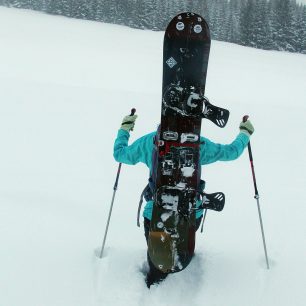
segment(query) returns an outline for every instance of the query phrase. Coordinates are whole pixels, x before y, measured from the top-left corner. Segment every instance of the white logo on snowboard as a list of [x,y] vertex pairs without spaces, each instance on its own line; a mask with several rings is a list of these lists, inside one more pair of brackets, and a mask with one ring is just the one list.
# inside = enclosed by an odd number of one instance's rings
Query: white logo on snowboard
[[200,25],[195,25],[194,28],[194,32],[198,34],[198,33],[202,32],[202,26]]
[[169,67],[172,68],[177,64],[176,60],[172,57],[170,57],[166,62]]
[[180,31],[184,30],[185,26],[183,22],[178,22],[176,25],[176,29]]

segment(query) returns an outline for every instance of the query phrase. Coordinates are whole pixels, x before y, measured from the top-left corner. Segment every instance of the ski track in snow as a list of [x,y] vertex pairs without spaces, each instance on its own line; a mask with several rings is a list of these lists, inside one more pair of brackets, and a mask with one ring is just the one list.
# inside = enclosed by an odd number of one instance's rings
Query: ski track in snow
[[118,26],[45,15],[35,12],[0,7],[0,140],[0,305],[7,306],[133,306],[137,305],[216,306],[304,306],[306,299],[306,216],[305,176],[306,170],[305,143],[306,55],[259,50],[213,41],[208,72],[206,94],[213,104],[230,109],[231,116],[226,129],[219,129],[209,122],[203,121],[202,133],[215,142],[230,143],[236,135],[242,116],[248,113],[256,129],[251,141],[271,268],[266,270],[260,230],[247,152],[238,160],[231,163],[216,163],[203,168],[202,177],[207,181],[206,192],[222,191],[227,195],[223,213],[208,212],[203,234],[197,233],[196,255],[191,263],[184,271],[169,276],[163,283],[148,290],[144,282],[146,250],[143,228],[136,228],[136,212],[140,194],[147,181],[148,171],[144,165],[131,166],[123,165],[103,258],[98,258],[107,219],[117,167],[112,155],[113,142],[123,117],[135,106],[139,115],[130,142],[156,129],[160,116],[161,97],[163,33],[136,30]]

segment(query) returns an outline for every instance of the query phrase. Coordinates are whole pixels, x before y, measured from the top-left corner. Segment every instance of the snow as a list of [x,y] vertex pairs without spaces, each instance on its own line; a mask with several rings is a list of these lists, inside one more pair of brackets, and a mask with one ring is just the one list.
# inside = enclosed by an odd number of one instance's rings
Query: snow
[[139,116],[130,141],[156,129],[160,117],[163,33],[135,30],[118,26],[51,16],[23,10],[0,8],[0,143],[0,305],[9,306],[159,305],[254,306],[303,306],[306,300],[306,198],[304,190],[306,185],[305,125],[306,105],[306,55],[263,51],[221,42],[213,41],[209,66],[206,93],[212,103],[231,110],[230,120],[226,129],[219,129],[209,122],[203,122],[202,134],[217,142],[228,143],[235,138],[242,115],[249,114],[256,129],[251,141],[271,269],[266,269],[256,204],[247,152],[238,160],[230,163],[215,163],[204,168],[201,175],[207,182],[207,192],[222,191],[227,195],[223,213],[208,212],[203,234],[197,233],[196,255],[188,268],[167,278],[164,283],[149,290],[145,286],[142,272],[145,268],[146,249],[143,231],[136,226],[137,206],[140,194],[146,183],[148,171],[144,165],[123,166],[103,258],[96,257],[101,247],[118,166],[112,156],[112,145],[122,119],[134,106]]
[[182,167],[181,170],[184,177],[192,177],[195,170],[192,166],[188,167]]

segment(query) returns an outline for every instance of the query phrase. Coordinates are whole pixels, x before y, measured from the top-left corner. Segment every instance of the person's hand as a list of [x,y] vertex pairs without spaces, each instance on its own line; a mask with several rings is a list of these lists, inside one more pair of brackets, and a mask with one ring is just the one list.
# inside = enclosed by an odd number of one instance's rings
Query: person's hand
[[239,128],[241,132],[247,134],[245,135],[251,136],[254,132],[254,128],[251,122],[249,121],[251,120],[245,120],[247,121],[242,121],[240,124]]
[[135,123],[136,119],[138,116],[134,114],[135,115],[129,115],[124,117],[121,125],[121,129],[123,129],[129,132],[132,130],[133,130]]

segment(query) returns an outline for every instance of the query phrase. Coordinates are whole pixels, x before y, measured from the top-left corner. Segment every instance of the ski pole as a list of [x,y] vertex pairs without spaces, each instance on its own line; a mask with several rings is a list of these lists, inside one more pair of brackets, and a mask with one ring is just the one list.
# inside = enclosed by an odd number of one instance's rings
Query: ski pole
[[[269,269],[269,262],[268,257],[266,244],[264,230],[262,217],[259,200],[259,194],[258,192],[256,180],[254,167],[252,151],[251,146],[250,140],[248,143],[248,150],[250,163],[251,167],[253,182],[254,186],[255,194],[254,198],[256,199],[260,223],[262,236],[263,244],[264,248],[265,256],[266,261],[267,269]],[[246,114],[243,118],[243,122],[245,122],[248,120],[249,116],[247,115]]]
[[[119,163],[115,183],[113,189],[113,194],[111,203],[109,213],[106,227],[104,237],[100,254],[99,258],[102,258],[104,250],[106,239],[110,222],[111,215],[112,213],[113,205],[115,198],[116,192],[118,188],[118,183],[121,170],[122,163]],[[135,114],[136,110],[134,107],[131,111],[131,116]]]

